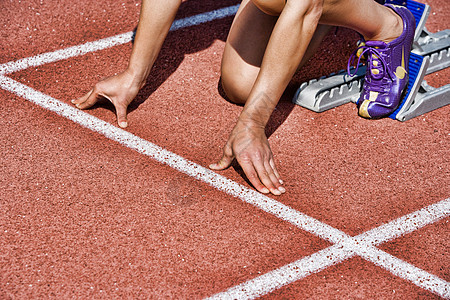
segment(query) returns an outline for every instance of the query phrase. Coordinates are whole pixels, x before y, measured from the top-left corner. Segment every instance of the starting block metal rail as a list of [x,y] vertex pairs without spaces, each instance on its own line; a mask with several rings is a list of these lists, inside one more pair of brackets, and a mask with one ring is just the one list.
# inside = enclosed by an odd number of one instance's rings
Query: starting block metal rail
[[429,74],[446,68],[450,66],[450,29],[448,29],[434,33],[430,33],[425,27],[423,29],[417,40],[414,44],[412,52],[422,56],[429,57],[430,59],[430,64],[427,70],[427,74]]
[[[410,78],[406,93],[399,108],[389,116],[402,122],[444,106],[450,104],[450,84],[437,88],[429,86],[424,79],[425,75],[450,67],[450,29],[434,33],[429,33],[424,26],[430,10],[428,5],[409,0],[388,0],[385,2],[405,6],[412,12],[416,19],[416,28],[415,39],[409,63],[409,70]],[[321,112],[351,102],[357,102],[362,88],[366,66],[360,66],[356,75],[351,77],[344,70],[301,84],[294,97],[292,102],[316,112]]]

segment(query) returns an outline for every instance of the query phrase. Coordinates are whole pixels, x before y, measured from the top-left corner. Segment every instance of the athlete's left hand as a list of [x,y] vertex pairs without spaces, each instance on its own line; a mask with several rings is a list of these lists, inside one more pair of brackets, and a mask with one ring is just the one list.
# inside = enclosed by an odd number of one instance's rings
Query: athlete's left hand
[[223,150],[223,156],[217,163],[209,165],[212,170],[222,170],[229,167],[234,157],[238,161],[248,179],[259,192],[264,193],[271,193],[275,195],[280,195],[285,192],[282,181],[275,165],[272,152],[263,128],[246,124],[240,121],[238,121],[231,133],[229,138]]

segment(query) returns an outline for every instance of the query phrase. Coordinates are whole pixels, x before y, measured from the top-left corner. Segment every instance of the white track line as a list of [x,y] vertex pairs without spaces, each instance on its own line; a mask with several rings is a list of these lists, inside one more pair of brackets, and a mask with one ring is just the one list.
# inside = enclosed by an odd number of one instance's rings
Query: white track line
[[410,232],[448,216],[450,212],[450,200],[446,199],[436,204],[372,230],[353,238],[341,231],[293,209],[275,200],[237,183],[204,167],[199,165],[95,117],[5,76],[0,76],[0,87],[24,98],[46,109],[54,112],[78,124],[136,151],[152,158],[192,177],[209,184],[217,189],[240,199],[282,219],[302,229],[329,241],[335,245],[274,271],[268,273],[216,295],[218,297],[246,299],[261,296],[278,288],[354,256],[358,255],[398,276],[407,280],[442,297],[450,297],[449,290],[449,283],[441,279],[374,247],[379,244]]
[[209,300],[216,299],[254,299],[265,295],[291,283],[302,279],[310,275],[342,262],[356,255],[360,255],[363,258],[389,271],[399,277],[410,281],[418,286],[438,295],[444,298],[450,299],[450,284],[444,280],[374,247],[370,247],[360,246],[361,249],[356,253],[355,249],[349,249],[338,244],[336,244],[327,248],[289,264],[233,287],[223,292],[218,293],[208,298]]
[[[88,53],[106,49],[115,46],[131,42],[133,35],[133,31],[125,33],[99,40],[59,50],[53,52],[49,52],[7,63],[0,65],[0,75],[3,75],[23,70],[32,67],[36,67],[45,64],[67,59],[73,57],[80,56]],[[227,7],[209,12],[196,15],[182,19],[175,20],[171,26],[170,31],[174,31],[183,28],[197,25],[234,15],[237,11],[240,5],[236,5]]]
[[368,231],[353,238],[346,239],[343,243],[336,244],[318,252],[255,278],[212,296],[207,299],[253,299],[267,294],[288,284],[304,278],[357,255],[387,270],[397,276],[407,280],[444,298],[450,299],[450,283],[440,278],[395,257],[373,246],[378,245],[438,221],[450,215],[450,198],[442,201]]

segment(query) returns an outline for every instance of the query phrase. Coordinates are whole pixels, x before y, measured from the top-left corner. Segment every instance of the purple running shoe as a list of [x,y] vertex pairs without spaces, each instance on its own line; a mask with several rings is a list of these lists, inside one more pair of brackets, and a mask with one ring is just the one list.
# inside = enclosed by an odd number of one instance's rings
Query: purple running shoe
[[357,103],[360,117],[376,119],[388,116],[396,110],[400,103],[407,86],[409,77],[408,72],[408,64],[415,31],[415,20],[413,15],[406,7],[386,4],[386,6],[393,10],[403,19],[403,32],[399,37],[389,43],[385,43],[381,41],[367,41],[354,51],[349,60],[348,65],[348,73],[353,77],[356,71],[351,75],[350,67],[358,55],[358,67],[361,57],[367,57],[367,68],[364,80],[363,90]]

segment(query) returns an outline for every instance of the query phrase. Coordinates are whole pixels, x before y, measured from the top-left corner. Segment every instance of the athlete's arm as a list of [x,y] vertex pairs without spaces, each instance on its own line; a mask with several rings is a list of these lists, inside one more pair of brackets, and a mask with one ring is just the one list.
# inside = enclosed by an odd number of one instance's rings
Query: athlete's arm
[[281,186],[282,182],[273,160],[273,156],[265,134],[264,129],[275,107],[296,70],[302,59],[318,24],[322,11],[322,1],[309,0],[301,1],[288,1],[275,26],[264,55],[260,71],[242,112],[232,132],[224,149],[224,155],[218,163],[210,167],[214,169],[223,169],[229,166],[234,156],[243,169],[247,177],[257,190],[264,193],[270,192],[278,196],[286,190]]
[[127,107],[135,97],[144,84],[157,57],[178,9],[181,4],[181,0],[143,0],[140,15],[139,22],[133,47],[128,66],[126,70],[119,74],[101,81],[96,84],[92,90],[82,97],[72,101],[79,109],[86,109],[92,106],[100,99],[105,98],[111,101],[114,105],[116,109],[118,125],[122,127],[127,127]]

